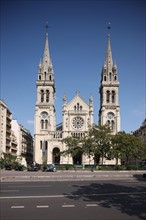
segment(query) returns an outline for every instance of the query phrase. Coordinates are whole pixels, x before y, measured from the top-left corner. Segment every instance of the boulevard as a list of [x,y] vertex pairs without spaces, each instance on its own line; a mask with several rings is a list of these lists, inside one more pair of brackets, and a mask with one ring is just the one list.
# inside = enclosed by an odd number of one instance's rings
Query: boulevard
[[[45,180],[21,181],[1,181],[1,193],[0,197],[1,205],[1,219],[4,220],[99,220],[135,220],[146,219],[146,213],[145,209],[146,203],[146,182],[144,178],[141,178],[141,174],[135,174],[132,179],[129,173],[129,177],[122,174],[121,178],[117,178],[115,173],[108,176],[107,173],[101,173],[99,179],[87,179],[87,172],[77,172],[82,178],[77,177],[77,173],[58,172],[43,174],[44,176],[52,176],[51,181]],[[28,172],[16,172],[14,176],[24,176],[26,179],[26,175],[32,175]],[[60,181],[54,181],[52,177],[56,176],[60,177]],[[76,175],[76,179],[69,179],[70,176]],[[12,179],[12,172],[6,172],[7,176],[11,174]],[[31,173],[35,176],[40,175],[40,173]],[[89,175],[94,175],[90,171]]]

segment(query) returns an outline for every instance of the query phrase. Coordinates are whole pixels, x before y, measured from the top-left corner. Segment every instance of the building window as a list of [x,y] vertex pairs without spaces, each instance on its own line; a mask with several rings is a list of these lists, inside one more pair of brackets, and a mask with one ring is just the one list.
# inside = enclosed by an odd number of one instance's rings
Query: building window
[[48,143],[49,142],[45,141],[45,150],[49,149],[48,148]]
[[111,129],[114,130],[115,126],[115,124],[113,120],[111,122]]
[[106,100],[108,104],[110,101],[110,91],[107,91],[106,94]]
[[44,129],[44,120],[41,120],[41,129]]
[[44,80],[46,80],[46,72],[44,72]]
[[115,91],[112,91],[112,103],[115,103]]
[[82,107],[78,102],[74,107],[74,111],[82,111]]
[[45,129],[49,128],[48,127],[48,120],[45,120]]
[[108,119],[107,124],[109,128],[110,126],[110,121]]
[[41,102],[44,102],[44,90],[41,90]]
[[77,103],[77,112],[79,109],[79,103]]
[[111,71],[109,74],[109,80],[111,81],[112,80]]
[[104,81],[106,81],[106,76],[104,76]]
[[42,141],[40,141],[40,149],[42,149]]
[[49,90],[46,90],[46,102],[49,102]]

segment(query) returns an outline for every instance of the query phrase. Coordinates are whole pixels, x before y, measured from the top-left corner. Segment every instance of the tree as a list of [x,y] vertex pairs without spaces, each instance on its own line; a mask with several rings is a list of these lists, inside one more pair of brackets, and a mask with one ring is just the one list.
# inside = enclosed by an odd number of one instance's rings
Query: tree
[[95,125],[89,130],[89,134],[82,140],[82,145],[84,153],[88,155],[90,158],[90,156],[94,156],[94,163],[99,162],[99,161],[100,156],[102,160],[101,162],[103,166],[103,161],[107,156],[111,146],[111,131],[109,127],[105,125],[103,126],[97,125],[99,126]]
[[60,153],[65,156],[67,155],[71,155],[72,157],[73,158],[79,154],[82,154],[82,148],[80,144],[80,139],[76,137],[68,136],[70,137],[67,137],[62,140],[62,142],[66,144],[67,147],[68,148]]
[[12,154],[3,152],[3,160],[5,164],[11,165],[15,163],[17,158],[17,156],[13,155]]
[[120,133],[118,133],[114,135],[111,137],[111,145],[112,145],[110,149],[109,154],[108,153],[109,158],[114,159],[115,157],[116,161],[116,165],[118,165],[118,160],[121,159],[121,139],[122,135],[121,137]]

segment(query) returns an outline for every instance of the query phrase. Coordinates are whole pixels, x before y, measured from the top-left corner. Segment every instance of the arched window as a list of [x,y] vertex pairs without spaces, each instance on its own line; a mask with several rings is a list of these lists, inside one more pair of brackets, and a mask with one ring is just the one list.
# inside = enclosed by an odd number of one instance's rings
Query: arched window
[[107,124],[110,128],[110,121],[108,119]]
[[41,102],[44,102],[44,90],[41,90]]
[[74,106],[74,111],[76,111],[76,106]]
[[115,124],[113,120],[111,122],[111,129],[114,130],[115,126]]
[[112,80],[112,76],[110,71],[109,76],[109,80],[111,81]]
[[46,102],[49,102],[49,90],[46,90]]
[[39,80],[41,80],[41,75],[39,75]]
[[80,111],[82,111],[82,106],[80,106]]
[[106,76],[104,76],[104,81],[106,81]]
[[115,103],[115,91],[112,91],[112,103]]
[[79,110],[79,103],[77,103],[77,110]]
[[108,104],[110,101],[110,91],[107,91],[106,94],[106,100]]
[[44,129],[44,120],[41,120],[41,129]]
[[40,141],[40,149],[42,149],[42,141]]
[[48,127],[48,120],[45,120],[45,129],[49,128]]
[[48,148],[48,143],[49,142],[45,141],[45,150],[49,149]]
[[51,82],[52,79],[52,76],[50,74],[49,78]]
[[46,72],[44,72],[44,80],[46,80]]
[[115,82],[117,79],[116,75],[114,78]]

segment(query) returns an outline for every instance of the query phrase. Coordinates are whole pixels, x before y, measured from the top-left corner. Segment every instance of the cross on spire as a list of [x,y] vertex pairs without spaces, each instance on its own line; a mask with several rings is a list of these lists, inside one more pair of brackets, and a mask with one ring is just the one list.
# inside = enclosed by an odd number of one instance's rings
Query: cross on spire
[[108,27],[107,27],[109,31],[111,28],[111,23],[108,23]]
[[48,23],[47,21],[45,26],[46,30],[46,34],[48,34]]

